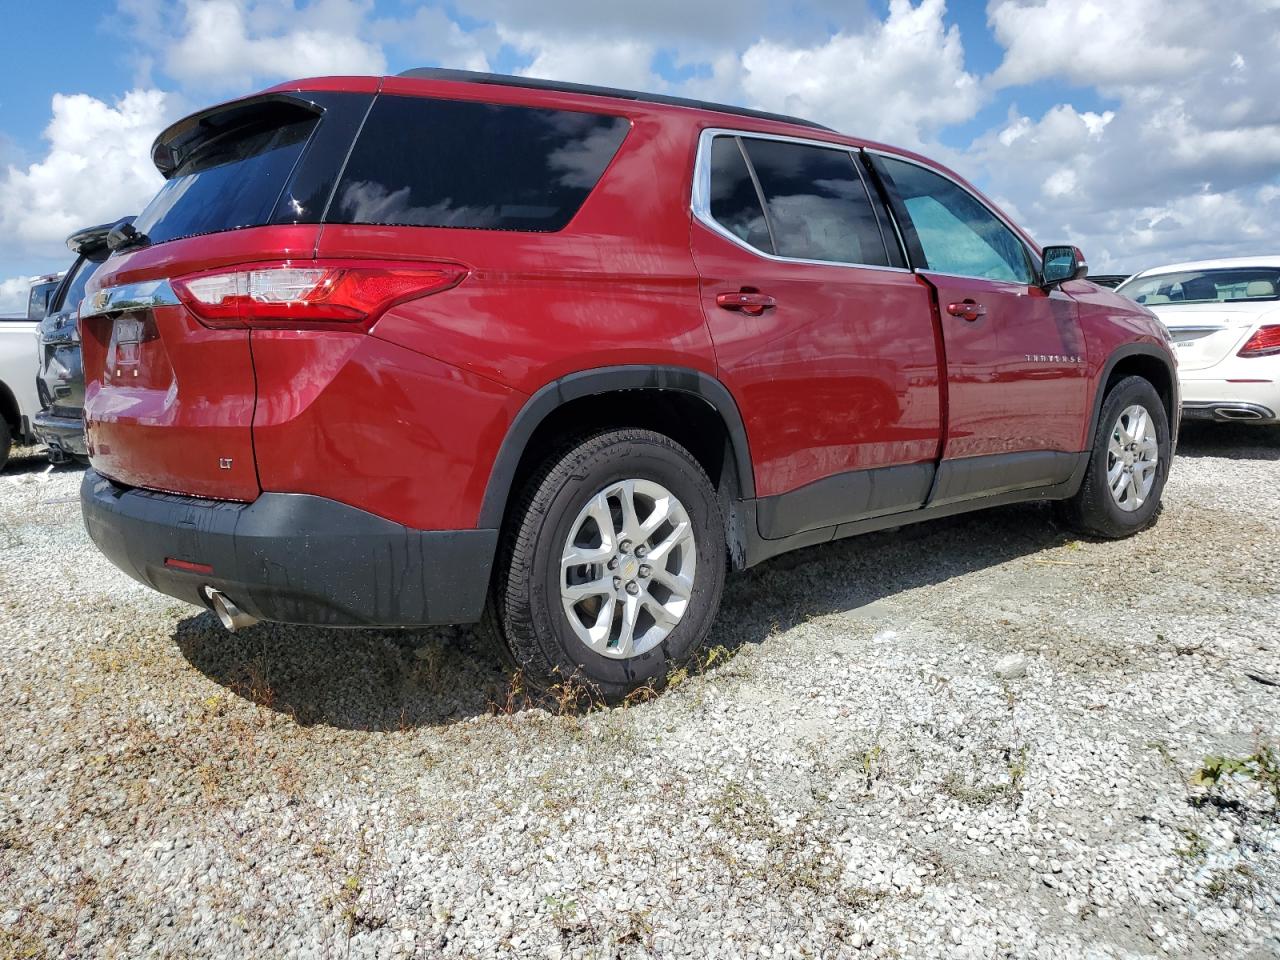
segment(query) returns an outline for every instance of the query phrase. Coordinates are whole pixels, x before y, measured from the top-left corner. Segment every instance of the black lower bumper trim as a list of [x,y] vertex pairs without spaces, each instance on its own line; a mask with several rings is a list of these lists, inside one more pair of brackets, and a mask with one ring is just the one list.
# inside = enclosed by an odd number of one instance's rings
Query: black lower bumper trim
[[32,424],[32,430],[36,437],[52,449],[66,454],[84,457],[87,453],[83,421],[76,418],[55,416],[43,411],[35,417]]
[[[475,622],[482,612],[497,544],[497,530],[419,531],[330,499],[300,494],[264,493],[251,505],[180,496],[121,487],[91,469],[86,472],[80,490],[85,523],[92,540],[111,561],[135,579],[163,593],[206,607],[205,586],[220,590],[241,609],[257,619],[299,624],[402,627]],[[166,558],[213,568],[211,574],[165,566]]]

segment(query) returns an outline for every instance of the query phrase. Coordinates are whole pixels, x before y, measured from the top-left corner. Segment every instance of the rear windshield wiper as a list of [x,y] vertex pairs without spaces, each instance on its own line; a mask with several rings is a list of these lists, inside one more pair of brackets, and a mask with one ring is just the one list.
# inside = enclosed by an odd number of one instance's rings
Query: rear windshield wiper
[[150,245],[151,241],[147,235],[138,231],[129,222],[121,221],[108,232],[106,239],[106,244],[111,251],[116,252],[130,247]]

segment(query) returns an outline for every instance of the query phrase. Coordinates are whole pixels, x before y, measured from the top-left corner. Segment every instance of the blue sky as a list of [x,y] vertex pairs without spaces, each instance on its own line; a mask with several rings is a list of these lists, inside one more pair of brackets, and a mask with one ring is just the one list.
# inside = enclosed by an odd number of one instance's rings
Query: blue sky
[[452,0],[55,0],[5,4],[0,54],[7,68],[0,84],[0,309],[10,309],[25,276],[64,265],[61,237],[80,226],[138,210],[159,182],[146,161],[146,145],[164,124],[191,110],[295,75],[398,70],[431,63],[662,90],[807,115],[843,130],[922,149],[974,179],[1044,242],[1079,242],[1101,268],[1127,270],[1194,256],[1280,251],[1280,111],[1273,92],[1280,87],[1280,10],[1272,0],[1237,0],[1237,16],[1222,17],[1208,0],[969,0],[808,0],[648,0],[643,5],[586,0]]

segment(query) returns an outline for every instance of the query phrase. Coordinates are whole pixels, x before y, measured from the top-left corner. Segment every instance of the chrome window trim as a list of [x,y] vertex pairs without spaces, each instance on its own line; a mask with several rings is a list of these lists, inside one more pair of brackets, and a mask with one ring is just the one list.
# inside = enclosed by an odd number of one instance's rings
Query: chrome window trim
[[[883,157],[915,166],[948,181],[968,195],[978,204],[1010,230],[1014,238],[1027,254],[1034,274],[1040,274],[1043,270],[1043,261],[1039,253],[1027,243],[1020,229],[1002,213],[974,194],[970,188],[945,171],[931,165],[897,153],[881,149],[865,148],[864,152],[870,155]],[[946,273],[939,271],[917,269],[915,272],[926,272],[944,276],[991,281],[992,278],[968,275]],[[994,281],[1005,282],[1021,285],[1021,281]],[[1034,282],[1027,286],[1035,286]]]
[[[847,262],[785,257],[763,251],[747,243],[717,222],[710,214],[711,145],[715,138],[720,136],[769,140],[844,152],[849,156],[859,179],[864,175],[858,167],[857,148],[821,140],[726,128],[706,128],[700,133],[692,187],[691,212],[696,220],[733,244],[763,259],[774,262],[906,273],[913,273],[910,268]],[[863,186],[871,199],[870,189],[863,179]],[[749,166],[753,176],[755,170]]]
[[87,317],[130,310],[176,305],[180,302],[167,279],[162,279],[103,288],[95,292],[91,298],[87,298],[82,302],[80,316]]

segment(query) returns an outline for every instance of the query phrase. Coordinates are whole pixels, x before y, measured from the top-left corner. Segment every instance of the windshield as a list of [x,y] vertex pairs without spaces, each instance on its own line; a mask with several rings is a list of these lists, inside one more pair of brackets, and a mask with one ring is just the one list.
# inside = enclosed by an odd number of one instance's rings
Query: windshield
[[1196,303],[1222,303],[1280,299],[1280,268],[1259,267],[1185,271],[1141,276],[1129,281],[1119,287],[1117,291],[1145,306]]

